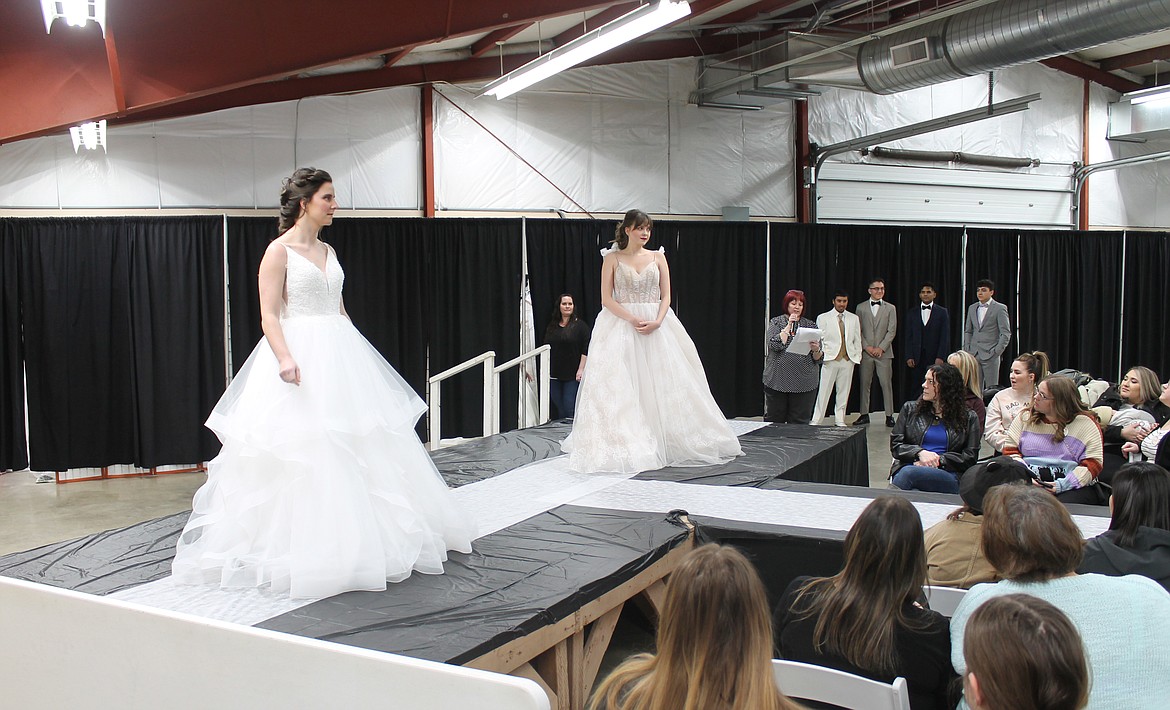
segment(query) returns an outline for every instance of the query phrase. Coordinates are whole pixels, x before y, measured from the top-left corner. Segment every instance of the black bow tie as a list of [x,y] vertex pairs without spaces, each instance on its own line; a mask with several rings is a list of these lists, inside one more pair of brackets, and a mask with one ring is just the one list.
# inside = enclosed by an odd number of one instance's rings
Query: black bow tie
[[879,306],[881,305],[881,301],[880,300],[878,301],[871,301],[871,306]]
[[922,305],[921,308],[923,310],[930,310],[932,309],[932,305]]

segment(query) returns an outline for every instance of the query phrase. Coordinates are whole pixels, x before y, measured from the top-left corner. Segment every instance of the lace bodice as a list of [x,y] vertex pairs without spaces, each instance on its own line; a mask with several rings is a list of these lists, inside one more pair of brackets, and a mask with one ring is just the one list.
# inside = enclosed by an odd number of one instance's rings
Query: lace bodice
[[336,315],[340,313],[341,298],[344,281],[344,273],[331,247],[327,247],[328,253],[324,272],[311,261],[285,244],[288,255],[286,269],[286,298],[282,318],[316,315]]
[[615,268],[614,279],[614,298],[620,303],[658,303],[661,299],[661,294],[659,286],[660,277],[657,261],[653,262],[640,273],[630,266],[618,260]]

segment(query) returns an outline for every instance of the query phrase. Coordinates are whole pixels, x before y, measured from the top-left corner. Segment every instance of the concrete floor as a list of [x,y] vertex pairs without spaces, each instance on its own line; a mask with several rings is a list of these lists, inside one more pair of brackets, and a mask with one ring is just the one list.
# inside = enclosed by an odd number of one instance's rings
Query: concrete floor
[[[169,474],[143,478],[128,478],[66,483],[35,483],[35,474],[27,470],[0,475],[0,556],[111,529],[122,527],[189,509],[193,493],[206,479],[202,473]],[[890,461],[888,444],[890,430],[879,422],[883,418],[878,414],[868,428],[870,486],[886,488]]]

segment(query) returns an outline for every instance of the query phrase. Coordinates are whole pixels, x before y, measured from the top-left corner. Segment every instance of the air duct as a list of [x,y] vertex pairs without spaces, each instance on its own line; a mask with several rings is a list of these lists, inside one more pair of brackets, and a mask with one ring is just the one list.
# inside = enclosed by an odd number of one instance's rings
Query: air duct
[[1103,44],[1170,28],[1170,0],[1008,0],[879,38],[861,45],[856,63],[862,82],[871,92],[888,94],[979,74],[996,69],[1045,59]]
[[773,88],[808,91],[809,87],[830,86],[889,94],[1049,58],[1103,44],[1170,29],[1170,0],[1004,0],[963,11],[956,7],[952,15],[899,30],[894,28],[877,31],[878,39],[842,41],[831,37],[787,32],[781,40],[761,41],[719,58],[703,61],[696,95],[699,101],[760,104],[760,92]]

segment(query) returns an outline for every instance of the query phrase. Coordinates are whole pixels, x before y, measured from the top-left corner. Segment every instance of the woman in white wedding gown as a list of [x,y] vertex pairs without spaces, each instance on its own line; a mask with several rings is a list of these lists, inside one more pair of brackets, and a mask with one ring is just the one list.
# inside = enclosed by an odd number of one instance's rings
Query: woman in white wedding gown
[[317,238],[321,228],[331,223],[337,204],[329,174],[305,167],[285,181],[281,196],[281,235],[270,244],[260,265],[259,286],[264,335],[206,421],[224,445],[209,465],[207,482],[195,493],[192,513],[179,539],[172,569],[176,582],[234,587],[261,587],[296,598],[321,598],[351,590],[381,590],[415,572],[441,575],[448,550],[469,552],[474,527],[459,509],[413,429],[426,404],[350,323],[342,301],[344,274],[332,248]]
[[670,273],[663,250],[645,250],[652,228],[652,219],[640,210],[630,210],[616,230],[615,245],[604,252],[601,280],[603,308],[594,326],[571,433],[562,444],[572,470],[583,472],[636,472],[672,466],[690,466],[722,463],[742,453],[738,440],[711,395],[703,367],[691,338],[670,307]]

